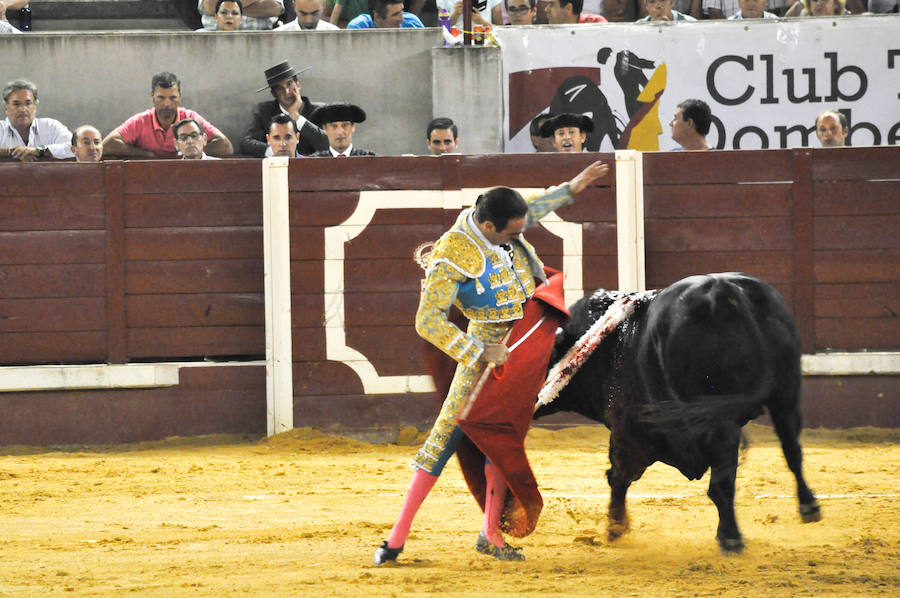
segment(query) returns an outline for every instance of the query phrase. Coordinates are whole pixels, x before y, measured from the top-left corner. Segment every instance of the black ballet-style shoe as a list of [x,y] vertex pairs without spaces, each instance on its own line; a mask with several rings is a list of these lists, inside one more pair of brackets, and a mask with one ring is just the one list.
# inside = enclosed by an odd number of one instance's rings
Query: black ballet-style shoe
[[490,542],[482,532],[479,536],[476,545],[476,551],[484,555],[492,556],[498,560],[503,561],[524,561],[525,557],[520,547],[514,547],[508,544],[503,547],[497,547]]
[[380,565],[386,562],[395,562],[398,556],[403,550],[403,546],[396,548],[389,548],[387,541],[384,541],[376,551],[373,560],[375,565]]

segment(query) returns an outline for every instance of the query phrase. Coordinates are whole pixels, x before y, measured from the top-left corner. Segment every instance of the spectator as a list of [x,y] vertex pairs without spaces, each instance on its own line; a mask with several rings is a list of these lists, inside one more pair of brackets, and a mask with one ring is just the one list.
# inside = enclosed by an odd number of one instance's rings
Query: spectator
[[328,14],[330,23],[339,27],[346,27],[350,21],[360,15],[368,12],[368,0],[327,0],[326,5],[326,11]]
[[352,142],[352,136],[356,129],[356,124],[364,122],[366,118],[365,112],[358,106],[346,103],[334,103],[317,108],[310,119],[315,124],[322,127],[328,138],[329,146],[327,150],[316,152],[313,156],[322,157],[373,156],[374,153],[366,150],[354,148]]
[[455,123],[449,118],[435,118],[429,124],[426,130],[426,141],[432,155],[441,155],[449,153],[458,153],[458,129]]
[[[702,9],[704,14],[710,19],[729,19],[740,11],[739,0],[702,0]],[[768,0],[763,0],[764,6]]]
[[296,121],[286,114],[280,112],[272,118],[266,138],[269,149],[266,155],[296,158],[303,157],[298,151],[299,131]]
[[[641,16],[640,0],[601,0],[595,4],[600,5],[594,10],[589,10],[589,12],[596,12],[604,16],[608,22],[633,22]],[[586,3],[584,8],[589,9]],[[691,0],[687,0],[689,6]],[[694,0],[698,2],[701,0]]]
[[260,92],[268,89],[274,99],[257,104],[253,110],[252,122],[240,143],[240,150],[242,154],[259,158],[273,155],[271,147],[266,141],[272,119],[276,114],[286,114],[295,121],[299,132],[298,150],[301,155],[308,155],[320,150],[328,150],[328,139],[323,131],[308,120],[319,104],[313,103],[308,97],[301,95],[301,86],[299,75],[311,66],[296,72],[288,62],[284,61],[264,71],[268,86],[256,91]]
[[0,121],[0,158],[11,158],[24,162],[31,162],[39,158],[52,157],[56,159],[73,158],[71,146],[71,132],[60,122],[51,118],[36,118],[38,103],[38,89],[34,83],[24,80],[14,80],[6,84],[2,93],[7,119]]
[[[284,0],[242,0],[242,18],[240,30],[271,30],[279,17],[284,11]],[[204,29],[211,30],[216,30],[216,5],[218,0],[198,0],[198,9]]]
[[536,4],[536,0],[506,0],[506,10],[508,17],[509,25],[533,25],[537,13]]
[[390,0],[370,0],[371,14],[362,13],[348,23],[347,29],[388,28],[423,28],[424,26],[420,19],[414,14],[403,11],[403,2]]
[[[502,9],[501,5],[504,0],[472,0],[471,4],[472,10],[472,25],[482,25],[490,26],[495,23],[498,24],[503,24]],[[458,28],[461,32],[463,29],[463,14],[464,2],[461,0],[436,0],[436,5],[438,10],[444,9],[450,12],[450,18],[451,26]]]
[[581,153],[588,134],[594,130],[594,124],[591,118],[580,114],[564,113],[548,119],[541,127],[541,133],[543,137],[551,139],[555,151],[561,153]]
[[82,125],[76,129],[72,136],[71,143],[71,148],[77,162],[96,162],[102,160],[102,136],[99,130],[91,125]]
[[[241,0],[217,0],[214,13],[216,26],[215,31],[235,31],[240,29],[243,19],[243,5]],[[208,31],[202,28],[198,31]]]
[[276,28],[277,31],[326,30],[338,30],[339,27],[325,20],[321,19],[322,13],[322,6],[323,0],[294,0],[293,6],[297,17],[293,20]]
[[744,19],[771,18],[778,18],[776,14],[766,11],[766,0],[739,0],[739,10],[728,18],[733,20]]
[[648,15],[636,21],[637,22],[668,21],[697,21],[694,17],[672,9],[674,5],[674,0],[644,0],[644,8]]
[[867,7],[867,11],[875,14],[890,13],[897,13],[900,5],[897,0],[868,0]]
[[218,160],[219,158],[208,156],[204,151],[207,144],[207,137],[199,123],[194,118],[186,118],[175,123],[172,127],[173,132],[175,136],[175,144],[176,148],[183,159],[192,160],[207,160],[209,159]]
[[550,0],[548,8],[548,18],[550,24],[602,23],[608,22],[603,16],[596,14],[582,12],[583,6],[583,0]]
[[553,116],[547,113],[541,113],[530,122],[530,136],[532,144],[537,153],[550,153],[556,151],[551,137],[543,137],[541,133],[541,126]]
[[689,99],[678,104],[676,113],[670,123],[672,139],[681,145],[682,150],[707,150],[711,149],[706,139],[712,120],[711,110],[706,102],[696,99]]
[[799,16],[803,17],[812,16],[838,16],[850,14],[846,9],[844,0],[797,0],[784,15],[786,17],[794,17]]
[[224,156],[231,155],[233,151],[232,144],[225,135],[194,111],[180,107],[181,97],[181,84],[176,75],[168,72],[162,72],[154,75],[151,81],[151,99],[154,107],[133,116],[105,137],[103,141],[105,155],[144,158],[170,158],[176,156],[175,139],[172,127],[174,123],[186,118],[192,118],[200,124],[208,139],[207,147],[209,155]]
[[848,122],[846,116],[841,112],[834,110],[826,110],[818,115],[815,122],[816,135],[822,147],[842,147],[846,145],[846,138],[849,132]]
[[8,7],[2,0],[0,0],[0,34],[7,33],[21,33],[21,31],[12,25],[7,21],[6,15],[6,11]]

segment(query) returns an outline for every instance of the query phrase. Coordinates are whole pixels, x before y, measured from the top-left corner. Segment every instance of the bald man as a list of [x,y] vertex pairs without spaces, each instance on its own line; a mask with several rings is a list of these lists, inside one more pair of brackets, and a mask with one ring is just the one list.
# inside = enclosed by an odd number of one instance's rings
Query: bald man
[[102,140],[102,136],[99,130],[95,127],[91,125],[82,125],[76,129],[72,136],[71,148],[77,162],[97,162],[101,160],[103,151]]

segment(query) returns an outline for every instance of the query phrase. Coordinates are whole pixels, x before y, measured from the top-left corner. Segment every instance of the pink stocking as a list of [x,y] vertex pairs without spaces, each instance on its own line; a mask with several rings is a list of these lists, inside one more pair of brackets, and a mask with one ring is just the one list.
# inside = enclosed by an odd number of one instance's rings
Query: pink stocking
[[500,519],[506,496],[507,487],[497,468],[491,463],[486,461],[484,470],[486,481],[485,504],[482,534],[494,545],[501,548],[507,545],[499,529]]
[[387,542],[389,548],[399,548],[403,546],[410,531],[412,522],[418,510],[426,497],[435,484],[438,478],[423,470],[417,468],[413,476],[412,481],[405,498],[399,517],[392,530]]

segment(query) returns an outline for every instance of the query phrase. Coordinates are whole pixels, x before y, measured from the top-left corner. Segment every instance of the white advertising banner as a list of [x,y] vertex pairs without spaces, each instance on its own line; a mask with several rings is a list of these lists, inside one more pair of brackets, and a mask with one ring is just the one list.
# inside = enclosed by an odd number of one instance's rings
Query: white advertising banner
[[670,150],[678,146],[671,138],[669,123],[679,102],[693,97],[708,102],[714,116],[708,140],[714,148],[735,149],[819,147],[813,126],[817,115],[828,108],[841,111],[849,120],[851,145],[897,145],[900,140],[900,15],[869,15],[838,18],[812,18],[649,24],[619,24],[498,28],[495,35],[501,47],[505,109],[504,130],[505,152],[534,152],[529,133],[530,120],[543,112],[588,114],[596,125],[585,146],[590,150],[611,151],[615,149]]

